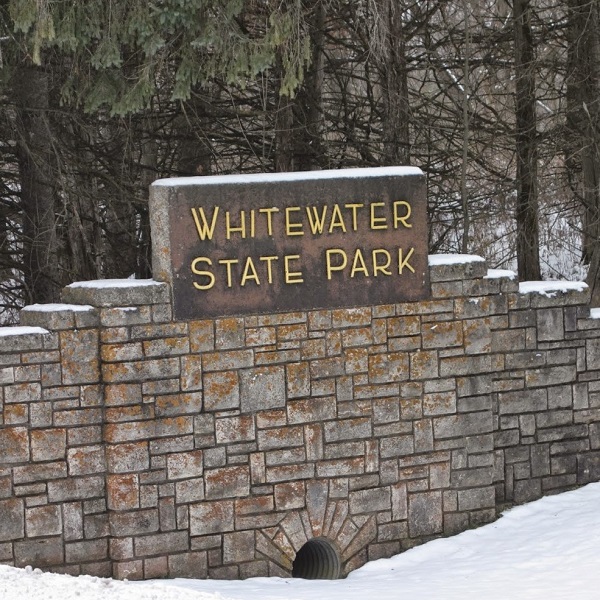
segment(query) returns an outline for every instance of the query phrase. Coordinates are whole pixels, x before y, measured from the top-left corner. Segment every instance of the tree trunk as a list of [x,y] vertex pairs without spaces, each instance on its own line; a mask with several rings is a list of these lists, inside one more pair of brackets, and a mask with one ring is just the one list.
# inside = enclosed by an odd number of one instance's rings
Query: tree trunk
[[513,5],[516,89],[515,94],[517,182],[517,203],[516,208],[518,276],[520,280],[541,280],[539,255],[537,163],[538,159],[536,107],[534,47],[530,23],[531,9],[529,0],[514,0]]
[[324,42],[325,8],[322,0],[312,0],[309,6],[310,12],[308,18],[312,51],[311,56],[311,62],[305,74],[304,80],[298,91],[293,108],[296,127],[293,138],[294,142],[293,155],[293,170],[300,171],[319,169],[324,166],[324,153],[322,141],[323,120],[322,99],[324,67],[324,59],[323,48]]
[[59,300],[60,290],[57,248],[54,183],[52,179],[52,135],[48,118],[49,100],[49,77],[43,68],[20,66],[14,70],[13,91],[16,108],[17,152],[20,179],[23,233],[23,268],[28,302],[50,303]]
[[409,126],[411,119],[408,88],[406,50],[406,39],[402,19],[403,3],[396,0],[376,0],[375,5],[378,33],[375,50],[378,57],[378,65],[382,86],[383,122],[383,144],[382,165],[408,165],[410,161],[410,149]]
[[600,10],[597,3],[586,0],[569,0],[569,73],[567,93],[568,105],[567,121],[568,143],[568,165],[578,167],[580,174],[580,186],[583,205],[583,258],[589,265],[587,281],[591,289],[593,305],[600,306],[600,31]]

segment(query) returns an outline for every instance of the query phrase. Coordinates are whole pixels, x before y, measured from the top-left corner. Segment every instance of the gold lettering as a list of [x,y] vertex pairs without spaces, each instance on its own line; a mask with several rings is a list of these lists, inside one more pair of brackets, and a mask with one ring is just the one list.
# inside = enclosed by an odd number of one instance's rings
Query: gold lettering
[[231,240],[231,233],[241,233],[241,238],[246,238],[246,232],[245,211],[241,209],[240,214],[240,226],[236,227],[232,226],[230,220],[230,212],[226,210],[226,236],[227,240]]
[[385,207],[385,202],[377,202],[370,205],[370,226],[371,230],[379,230],[388,228],[386,217],[376,216],[375,212],[377,207]]
[[402,274],[404,266],[409,269],[413,273],[415,273],[415,270],[408,262],[414,252],[414,247],[409,249],[409,251],[405,258],[403,258],[403,249],[399,248],[398,251],[398,272],[401,276]]
[[324,229],[325,220],[328,208],[326,204],[325,206],[323,206],[321,215],[319,216],[317,207],[311,206],[306,206],[306,212],[308,217],[309,223],[310,228],[313,235],[322,234]]
[[333,232],[334,227],[340,227],[345,234],[346,232],[346,228],[341,211],[338,205],[336,203],[333,208],[329,229],[329,233]]
[[259,209],[259,213],[263,213],[267,215],[267,231],[269,236],[273,236],[272,217],[272,213],[279,212],[279,208],[275,207],[270,207],[268,208],[263,208]]
[[242,276],[240,284],[243,288],[248,280],[254,280],[257,285],[260,285],[260,281],[253,262],[251,257],[247,257],[246,262]]
[[273,283],[272,272],[272,262],[278,260],[278,256],[262,256],[259,258],[261,262],[262,261],[267,263],[267,273],[268,283],[271,284]]
[[[390,254],[387,250],[383,249],[374,249],[372,252],[373,272],[373,276],[378,276],[379,271],[383,274],[388,276],[392,274],[389,268],[391,264],[392,259]],[[383,264],[378,264],[378,256],[381,255],[385,256]]]
[[232,272],[231,267],[233,264],[237,264],[239,261],[236,259],[220,259],[222,260],[218,260],[219,264],[223,264],[226,265],[227,273],[227,285],[230,289],[232,286]]
[[285,210],[285,214],[286,234],[289,236],[300,236],[304,235],[302,223],[295,223],[290,221],[292,211],[293,212],[298,212],[301,210],[300,207],[287,207]]
[[209,258],[205,257],[196,257],[191,264],[191,271],[196,275],[207,277],[209,280],[208,284],[202,285],[194,281],[193,284],[196,289],[201,290],[206,290],[210,289],[214,286],[215,282],[215,276],[211,271],[199,270],[197,268],[198,263],[205,263],[209,265],[207,266],[212,266],[212,262]]
[[[404,201],[396,201],[393,203],[394,225],[394,229],[398,229],[398,223],[402,223],[403,226],[410,229],[413,225],[407,222],[410,217],[411,213],[411,206],[408,202]],[[402,217],[398,213],[398,209],[399,205],[405,207],[406,212]]]
[[250,236],[251,238],[255,238],[255,211],[253,208],[250,212]]
[[207,238],[212,240],[220,207],[215,206],[213,211],[211,224],[209,225],[203,207],[199,207],[198,209],[192,208],[191,210],[200,240],[203,241]]
[[[327,280],[332,280],[332,271],[341,271],[346,267],[347,263],[347,256],[344,250],[336,248],[326,249],[326,266]],[[342,262],[337,266],[333,264],[332,259],[335,254],[342,256]]]
[[350,204],[345,204],[344,206],[352,211],[352,227],[353,231],[357,231],[357,209],[360,208],[364,207],[364,204],[360,203],[354,203]]
[[304,281],[301,271],[290,271],[289,267],[289,263],[293,260],[298,260],[300,257],[300,255],[284,255],[284,260],[285,268],[284,266],[285,278],[285,283],[288,284],[303,283]]
[[369,272],[365,263],[363,255],[361,250],[357,247],[355,254],[350,274],[350,277],[353,278],[357,272],[362,272],[367,277],[369,277]]

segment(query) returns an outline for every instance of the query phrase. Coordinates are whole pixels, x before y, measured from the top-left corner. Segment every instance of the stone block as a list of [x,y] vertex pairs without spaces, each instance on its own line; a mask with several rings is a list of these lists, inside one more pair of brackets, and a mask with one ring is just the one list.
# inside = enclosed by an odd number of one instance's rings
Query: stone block
[[25,462],[29,460],[30,456],[28,429],[24,427],[5,427],[0,429],[0,455],[3,465]]
[[168,284],[146,279],[135,280],[129,279],[103,280],[99,282],[90,281],[73,283],[62,290],[62,297],[64,302],[81,305],[90,305],[96,307],[100,307],[150,305],[169,302],[170,297]]
[[40,383],[13,383],[5,388],[4,393],[4,399],[6,404],[15,403],[23,404],[24,403],[32,403],[42,401],[41,388]]
[[67,563],[80,563],[94,561],[101,561],[108,558],[108,540],[103,539],[97,540],[89,540],[69,543],[65,545],[65,557]]
[[203,471],[203,453],[200,449],[195,451],[176,453],[167,455],[167,475],[169,480],[173,480],[191,478],[197,478],[201,476]]
[[178,532],[172,532],[160,533],[136,537],[134,540],[135,556],[141,556],[164,555],[173,554],[189,550],[188,531],[180,531]]
[[205,372],[234,370],[247,368],[252,366],[254,362],[254,352],[250,349],[237,350],[209,353],[203,355],[202,365]]
[[255,556],[255,536],[254,531],[239,531],[241,532],[227,533],[223,535],[223,564],[235,564],[254,560]]
[[246,466],[232,466],[208,470],[204,474],[205,490],[207,499],[211,499],[237,497],[243,497],[249,495],[250,489],[250,469]]
[[69,385],[98,383],[100,375],[98,350],[99,338],[97,330],[78,330],[74,331],[60,331],[61,364],[64,384]]
[[229,417],[215,420],[215,428],[217,444],[230,444],[251,441],[255,439],[256,435],[253,415],[241,415],[243,416]]
[[351,492],[349,495],[349,500],[350,514],[354,515],[375,512],[387,511],[391,510],[391,491],[389,487],[383,487],[379,488],[369,489]]
[[9,499],[0,500],[0,514],[2,517],[0,520],[0,542],[4,542],[12,540],[18,540],[23,538],[25,530],[24,503],[22,499],[14,498]]
[[129,510],[139,508],[139,478],[137,474],[122,474],[118,475],[109,475],[107,478],[107,505],[110,510]]
[[438,378],[439,372],[438,356],[437,351],[419,351],[410,353],[410,380],[429,380]]
[[216,411],[239,408],[240,406],[240,391],[239,376],[237,371],[222,371],[224,372],[204,373],[204,406],[206,411]]
[[417,538],[441,533],[443,529],[442,494],[439,490],[430,492],[418,493],[410,494],[408,498],[408,524],[410,537]]
[[15,542],[14,546],[15,566],[22,568],[30,565],[39,568],[56,567],[64,564],[64,548],[61,538],[55,537],[56,538],[38,539]]
[[309,362],[300,362],[286,365],[286,389],[288,398],[298,398],[310,395],[310,379]]
[[181,389],[184,391],[202,390],[202,359],[200,355],[191,355],[181,357]]
[[113,512],[109,515],[110,521],[110,532],[112,536],[119,537],[144,535],[159,531],[159,522],[158,511],[155,509],[147,509],[145,510],[139,510],[131,512]]
[[241,371],[240,378],[241,408],[242,412],[253,412],[261,410],[266,410],[285,406],[286,400],[285,369],[280,366],[265,366]]
[[353,419],[345,419],[332,422],[326,422],[324,425],[325,440],[327,443],[364,438],[368,438],[372,436],[372,423],[370,418],[357,418]]
[[86,446],[69,449],[67,453],[67,461],[70,475],[86,475],[105,472],[106,468],[105,455],[105,451],[104,446],[98,445],[94,446]]
[[434,435],[436,440],[451,438],[479,435],[492,432],[493,428],[492,414],[491,411],[484,411],[473,413],[465,413],[457,415],[436,417],[433,421]]
[[59,505],[48,505],[25,509],[25,515],[26,534],[27,538],[44,537],[62,534],[62,519],[61,510]]
[[232,531],[234,530],[234,505],[233,500],[219,500],[221,501],[205,502],[189,506],[190,528],[190,535],[195,536],[202,535],[219,534]]
[[177,577],[203,579],[208,577],[207,557],[206,552],[189,552],[168,556],[169,577],[173,578]]

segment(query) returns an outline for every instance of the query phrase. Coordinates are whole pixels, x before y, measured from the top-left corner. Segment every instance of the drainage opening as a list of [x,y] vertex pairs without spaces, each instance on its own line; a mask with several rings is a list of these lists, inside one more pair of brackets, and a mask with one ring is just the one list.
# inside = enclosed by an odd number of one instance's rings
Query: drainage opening
[[333,544],[325,538],[313,538],[301,547],[296,556],[292,566],[292,577],[296,578],[311,579],[339,579],[341,567],[339,555]]

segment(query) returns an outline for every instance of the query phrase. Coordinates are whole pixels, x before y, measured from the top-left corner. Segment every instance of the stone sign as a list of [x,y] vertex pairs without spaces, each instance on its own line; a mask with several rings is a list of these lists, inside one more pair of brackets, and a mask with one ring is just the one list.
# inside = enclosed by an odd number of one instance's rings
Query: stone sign
[[406,167],[292,173],[196,177],[158,180],[151,188],[150,206],[153,243],[153,273],[155,278],[172,284],[175,317],[181,320],[210,317],[385,304],[422,299],[429,296],[425,179],[420,169]]

